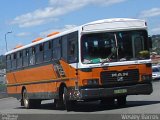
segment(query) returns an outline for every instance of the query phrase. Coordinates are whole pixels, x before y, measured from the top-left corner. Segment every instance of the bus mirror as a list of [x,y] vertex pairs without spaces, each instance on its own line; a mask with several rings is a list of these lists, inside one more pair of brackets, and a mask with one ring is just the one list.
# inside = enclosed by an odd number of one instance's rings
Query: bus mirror
[[152,37],[149,36],[148,38],[149,48],[152,48]]

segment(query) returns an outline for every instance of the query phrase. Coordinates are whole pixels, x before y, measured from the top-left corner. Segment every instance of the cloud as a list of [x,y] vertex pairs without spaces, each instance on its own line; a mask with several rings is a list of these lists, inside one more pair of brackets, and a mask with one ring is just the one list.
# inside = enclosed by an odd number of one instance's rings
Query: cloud
[[47,23],[53,21],[57,21],[59,16],[61,16],[71,12],[92,4],[93,5],[104,5],[106,6],[115,4],[126,1],[127,0],[49,0],[49,3],[47,7],[42,9],[38,9],[32,12],[24,14],[25,15],[18,16],[11,21],[11,24],[14,24],[19,26],[20,27],[28,27],[35,26]]
[[153,9],[146,10],[141,12],[139,17],[142,18],[146,18],[153,17],[160,16],[160,8],[151,8]]
[[62,32],[66,30],[71,29],[75,27],[77,27],[77,25],[65,25],[63,28],[51,29],[40,33],[40,34],[41,37],[45,37],[49,34],[53,32]]
[[23,37],[30,36],[32,34],[28,32],[22,32],[17,34],[16,33],[16,37]]

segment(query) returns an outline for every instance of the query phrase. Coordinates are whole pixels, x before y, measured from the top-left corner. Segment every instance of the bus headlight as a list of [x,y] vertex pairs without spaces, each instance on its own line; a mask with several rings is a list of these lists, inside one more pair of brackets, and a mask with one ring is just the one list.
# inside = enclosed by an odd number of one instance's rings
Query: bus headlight
[[99,80],[97,79],[84,79],[83,81],[83,85],[98,85],[99,84]]

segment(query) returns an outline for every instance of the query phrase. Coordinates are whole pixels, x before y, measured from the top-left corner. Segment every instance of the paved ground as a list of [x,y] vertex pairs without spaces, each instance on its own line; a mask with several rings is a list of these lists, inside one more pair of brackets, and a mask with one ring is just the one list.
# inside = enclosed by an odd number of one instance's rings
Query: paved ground
[[[94,118],[100,115],[102,119],[106,119],[106,117],[110,117],[108,119],[112,116],[117,116],[112,114],[119,114],[119,118],[123,117],[120,115],[125,114],[159,114],[160,112],[160,82],[158,81],[153,83],[153,87],[154,91],[151,95],[147,95],[129,96],[127,98],[127,106],[125,107],[120,107],[116,106],[110,107],[105,106],[105,107],[100,105],[98,101],[94,102],[92,102],[86,103],[88,102],[83,103],[79,103],[76,105],[76,109],[74,111],[68,112],[64,110],[58,110],[53,108],[53,104],[52,101],[44,101],[40,109],[32,109],[28,110],[21,107],[19,101],[18,101],[14,98],[6,98],[0,99],[0,112],[2,115],[11,114],[16,114],[20,115],[21,114],[26,115],[30,114],[30,116],[32,120],[32,117],[31,116],[35,115],[40,117],[38,118],[43,118],[42,115],[43,113],[43,116],[46,115],[45,120],[46,118],[50,119],[50,114],[53,118],[53,116],[60,116],[56,118],[57,120],[64,117],[65,119],[64,115],[68,115],[68,117],[72,117],[69,115],[73,115],[74,117],[72,118],[77,118],[77,116],[78,115],[84,116],[89,115],[93,117],[90,119],[94,120]],[[86,118],[85,116],[85,120],[87,120]],[[24,115],[23,118],[25,118]],[[78,118],[82,118],[80,117],[78,117]],[[160,120],[160,115],[159,118]]]

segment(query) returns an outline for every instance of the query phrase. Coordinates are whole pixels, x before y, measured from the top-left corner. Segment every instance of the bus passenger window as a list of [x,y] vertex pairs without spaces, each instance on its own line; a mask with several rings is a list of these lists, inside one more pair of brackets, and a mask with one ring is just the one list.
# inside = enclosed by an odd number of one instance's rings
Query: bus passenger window
[[12,70],[15,70],[17,66],[16,61],[17,56],[16,53],[14,53],[11,55],[11,59],[12,63],[11,61],[12,65]]
[[70,63],[76,62],[77,60],[77,45],[75,41],[69,41],[69,49],[68,47],[69,51],[68,49],[69,53],[69,54],[68,58],[69,57],[68,59]]
[[52,44],[53,48],[53,60],[59,60],[61,57],[61,46],[60,42],[62,42],[60,40],[62,39],[58,38],[56,39],[54,39],[52,43],[54,44]]
[[7,71],[10,71],[11,69],[11,56],[9,55],[7,55],[7,59],[6,63]]
[[68,48],[67,43],[67,38],[68,40],[67,35],[66,35],[62,37],[62,59],[66,61],[69,59],[67,59],[68,57],[68,53],[67,55],[68,50],[67,46]]
[[39,50],[40,52],[43,51],[43,44],[40,44],[39,46]]
[[49,42],[44,43],[44,61],[46,62],[51,60],[52,56],[51,43],[51,41],[47,41]]
[[24,49],[26,50],[23,50],[23,67],[27,67],[28,65],[28,60],[29,62],[28,58],[29,59],[28,55],[29,57],[29,53],[28,49]]
[[36,52],[35,47],[31,47],[29,50],[29,65],[34,65],[35,63],[35,54]]
[[68,45],[67,43],[68,47],[67,45],[68,49],[68,61],[69,63],[73,63],[77,62],[78,58],[78,32],[76,32],[78,31],[74,32],[68,35]]
[[37,49],[36,53],[37,51],[36,56],[36,64],[42,63],[43,61],[43,53],[44,47],[43,49],[43,44],[40,44],[36,46],[37,48]]
[[22,51],[19,51],[17,54],[17,68],[21,68],[22,66]]

